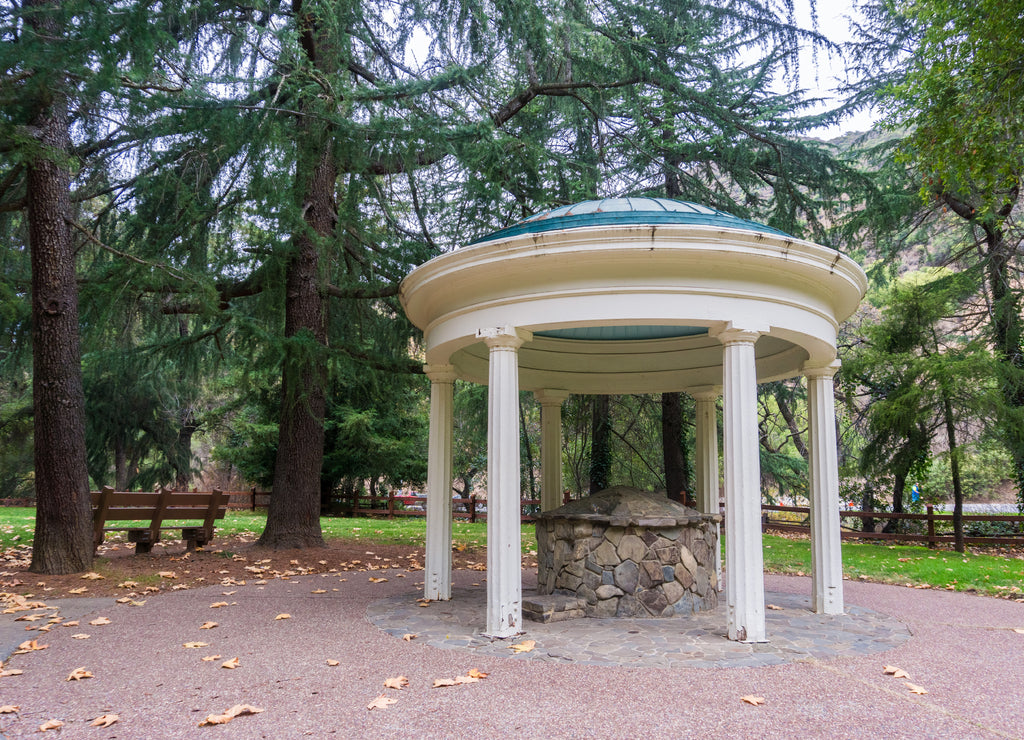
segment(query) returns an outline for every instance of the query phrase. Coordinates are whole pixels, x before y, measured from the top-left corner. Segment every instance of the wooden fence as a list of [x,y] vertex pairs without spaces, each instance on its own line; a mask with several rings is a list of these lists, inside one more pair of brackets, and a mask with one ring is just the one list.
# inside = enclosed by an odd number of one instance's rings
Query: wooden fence
[[[391,519],[398,517],[425,517],[427,496],[423,495],[403,495],[393,492],[377,495],[369,495],[358,492],[353,497],[343,497],[337,500],[332,513],[350,516],[381,516]],[[486,521],[487,515],[486,501],[472,496],[452,499],[454,518],[471,522]],[[540,499],[523,499],[520,503],[521,508],[520,517],[522,522],[529,522],[534,520],[540,506]]]
[[[952,543],[955,539],[953,534],[937,534],[936,523],[953,523],[953,514],[935,513],[933,505],[927,505],[925,513],[904,513],[840,510],[840,519],[851,518],[861,520],[861,528],[843,527],[841,533],[843,539],[897,540],[907,542],[926,542],[930,548],[939,543]],[[1024,545],[1024,515],[1018,514],[1003,515],[995,514],[964,514],[962,518],[965,529],[972,523],[1017,523],[1020,531],[1016,534],[988,536],[964,536],[965,544],[1003,545]],[[806,507],[778,506],[764,505],[762,509],[762,530],[787,531],[808,533],[810,509]],[[924,522],[924,532],[889,532],[863,531],[863,520],[892,520]],[[796,523],[790,518],[784,519],[772,518],[772,512],[782,512],[801,515],[803,519]]]

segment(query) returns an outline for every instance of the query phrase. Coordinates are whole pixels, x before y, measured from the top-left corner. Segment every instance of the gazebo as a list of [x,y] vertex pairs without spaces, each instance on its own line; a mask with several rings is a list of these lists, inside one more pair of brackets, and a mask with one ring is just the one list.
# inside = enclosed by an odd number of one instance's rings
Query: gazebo
[[409,319],[424,332],[427,374],[431,382],[425,597],[436,601],[451,599],[451,570],[453,381],[457,379],[488,384],[488,468],[487,635],[502,638],[523,632],[520,539],[520,478],[518,394],[532,389],[541,405],[542,510],[557,508],[561,497],[561,403],[571,394],[639,394],[684,391],[696,399],[696,500],[702,513],[717,513],[719,504],[719,452],[715,401],[722,396],[728,638],[748,642],[766,642],[760,506],[761,502],[756,396],[758,383],[804,375],[808,382],[813,610],[823,614],[843,613],[835,408],[832,381],[837,368],[836,341],[840,323],[853,313],[866,291],[866,277],[856,262],[830,249],[695,203],[656,198],[616,198],[589,201],[544,212],[434,259],[412,271],[401,284],[401,299]]

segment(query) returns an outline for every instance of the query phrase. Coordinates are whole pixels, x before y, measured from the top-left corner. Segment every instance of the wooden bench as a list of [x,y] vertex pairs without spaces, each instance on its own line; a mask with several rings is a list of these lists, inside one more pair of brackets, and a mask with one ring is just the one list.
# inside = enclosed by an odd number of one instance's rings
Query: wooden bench
[[[224,518],[229,498],[220,489],[209,492],[174,492],[162,487],[157,491],[118,492],[108,486],[92,492],[94,547],[98,547],[104,540],[105,534],[112,531],[127,531],[129,542],[136,543],[135,554],[151,552],[153,544],[160,541],[161,531],[180,528],[188,550],[193,551],[213,540],[215,520]],[[164,521],[201,520],[201,526],[165,526]],[[131,525],[109,526],[109,522],[146,521],[150,521],[148,526]]]

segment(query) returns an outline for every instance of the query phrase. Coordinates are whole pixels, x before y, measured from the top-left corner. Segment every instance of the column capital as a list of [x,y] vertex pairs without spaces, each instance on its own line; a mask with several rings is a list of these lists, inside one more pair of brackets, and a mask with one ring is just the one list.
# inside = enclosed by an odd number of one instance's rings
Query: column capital
[[561,389],[539,389],[534,391],[534,395],[538,403],[544,406],[560,406],[570,395],[569,391]]
[[476,338],[483,340],[490,349],[500,348],[517,349],[525,342],[530,341],[533,337],[532,332],[509,326],[478,328]]
[[831,378],[837,373],[841,366],[841,362],[837,359],[826,365],[812,365],[814,366],[805,365],[802,369],[803,374],[808,377],[814,377]]
[[754,329],[746,329],[729,326],[717,332],[713,335],[724,345],[737,344],[754,344],[761,335],[761,331]]
[[453,365],[449,364],[424,364],[423,367],[424,374],[433,382],[438,383],[453,383],[457,376]]
[[686,393],[696,400],[701,401],[714,401],[722,395],[722,386],[718,385],[710,385],[706,386],[698,386],[687,389]]

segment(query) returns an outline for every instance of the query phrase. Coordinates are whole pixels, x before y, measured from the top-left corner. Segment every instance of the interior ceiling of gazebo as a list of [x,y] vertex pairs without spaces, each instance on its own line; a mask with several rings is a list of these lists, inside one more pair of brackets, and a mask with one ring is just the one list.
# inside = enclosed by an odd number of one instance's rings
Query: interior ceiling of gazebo
[[488,349],[475,333],[480,329],[512,326],[526,340],[519,350],[519,385],[524,390],[557,389],[580,393],[641,393],[704,389],[722,383],[722,345],[715,335],[730,328],[761,332],[755,346],[759,382],[799,375],[805,366],[833,362],[838,324],[854,310],[865,288],[863,274],[855,263],[831,249],[791,237],[775,229],[695,204],[656,198],[622,198],[588,202],[545,212],[435,259],[412,272],[402,286],[402,299],[410,319],[425,331],[428,365],[452,364],[459,378],[485,384],[488,377]]

